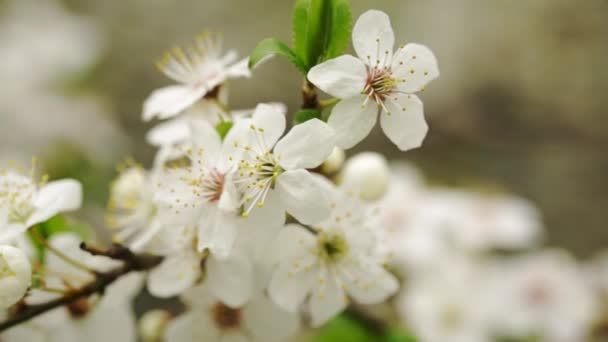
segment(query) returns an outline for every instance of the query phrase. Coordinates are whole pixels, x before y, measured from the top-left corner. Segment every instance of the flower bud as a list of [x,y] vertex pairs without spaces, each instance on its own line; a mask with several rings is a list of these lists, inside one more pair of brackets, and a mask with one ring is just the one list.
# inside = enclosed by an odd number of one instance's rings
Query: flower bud
[[371,201],[379,199],[386,193],[390,179],[390,170],[386,159],[380,154],[372,152],[363,152],[351,157],[346,163],[340,177],[340,184],[348,190],[353,192],[359,195],[361,199]]
[[0,248],[0,309],[8,308],[20,300],[25,294],[31,283],[31,266],[26,254],[21,250],[9,245],[2,245]]
[[345,159],[345,154],[344,150],[338,147],[335,147],[329,157],[325,160],[321,166],[321,170],[323,174],[334,174],[340,170],[344,163]]
[[171,317],[170,313],[164,310],[151,310],[143,314],[139,321],[138,328],[140,337],[143,342],[153,342],[162,341],[164,333],[165,328]]

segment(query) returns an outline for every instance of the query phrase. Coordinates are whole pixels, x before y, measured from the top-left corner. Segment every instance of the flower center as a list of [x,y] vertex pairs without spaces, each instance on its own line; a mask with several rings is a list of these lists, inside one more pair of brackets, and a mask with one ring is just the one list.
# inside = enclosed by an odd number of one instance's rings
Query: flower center
[[349,247],[346,240],[342,234],[337,233],[333,232],[332,233],[320,232],[318,240],[318,249],[321,259],[327,262],[337,262],[343,259],[348,252],[349,251]]
[[369,70],[366,85],[363,92],[377,101],[382,101],[388,95],[392,92],[398,82],[392,75],[390,71],[385,68],[374,67]]
[[0,172],[0,209],[4,209],[8,216],[8,223],[25,223],[34,210],[32,203],[39,186],[45,183],[47,179],[43,179],[39,185],[34,182],[32,178],[20,174],[9,172]]
[[206,177],[201,180],[199,185],[200,187],[200,195],[208,201],[213,203],[219,201],[223,192],[225,181],[225,174],[221,172],[214,168],[206,171]]
[[275,155],[271,152],[265,152],[265,153],[254,157],[253,161],[248,161],[242,160],[238,168],[238,173],[239,179],[237,183],[243,194],[242,203],[244,206],[243,216],[248,216],[254,206],[263,207],[266,198],[270,189],[274,188],[277,178],[284,170],[278,165],[278,161]]
[[240,326],[242,317],[240,309],[234,309],[227,306],[220,302],[217,302],[212,308],[212,316],[214,321],[218,327],[222,330],[236,329]]
[[235,141],[235,147],[240,147],[244,150],[246,158],[241,160],[238,165],[238,179],[236,182],[239,187],[240,192],[243,194],[242,199],[243,211],[242,216],[247,217],[254,206],[263,207],[266,198],[270,190],[274,188],[278,176],[284,171],[279,164],[279,157],[271,152],[272,146],[267,146],[264,129],[251,124],[249,127],[253,145],[247,145],[241,146]]

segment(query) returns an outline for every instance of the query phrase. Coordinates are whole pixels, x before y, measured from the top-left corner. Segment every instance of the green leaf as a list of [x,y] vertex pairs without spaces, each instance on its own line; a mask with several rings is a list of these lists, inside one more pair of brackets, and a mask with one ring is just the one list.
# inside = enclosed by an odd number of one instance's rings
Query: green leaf
[[352,17],[348,0],[297,0],[294,8],[293,21],[293,43],[295,52],[305,64],[307,70],[319,63],[325,60],[336,57],[342,54],[347,46],[349,41],[352,21]]
[[230,130],[233,126],[233,122],[229,121],[222,121],[215,126],[216,130],[220,136],[223,141],[224,139]]
[[350,5],[348,0],[331,0],[331,24],[329,28],[329,40],[326,44],[325,53],[321,61],[334,58],[343,54],[349,43],[351,35],[352,19],[352,15],[350,9]]
[[278,54],[287,57],[301,72],[306,73],[307,71],[305,64],[300,59],[287,45],[275,38],[268,38],[259,42],[250,55],[249,66],[251,68],[266,58]]
[[303,123],[314,118],[321,119],[321,113],[319,110],[313,109],[305,109],[298,111],[294,116],[294,120],[293,120],[295,125]]
[[416,338],[401,329],[393,328],[388,332],[384,338],[384,342],[416,342],[417,340]]
[[308,16],[310,5],[311,0],[296,0],[294,7],[293,14],[293,48],[297,56],[306,63],[307,49],[307,39],[306,41],[308,22]]
[[364,327],[355,321],[344,316],[340,315],[330,321],[321,328],[312,340],[315,342],[332,342],[337,341],[360,342],[378,341],[375,335],[369,333]]

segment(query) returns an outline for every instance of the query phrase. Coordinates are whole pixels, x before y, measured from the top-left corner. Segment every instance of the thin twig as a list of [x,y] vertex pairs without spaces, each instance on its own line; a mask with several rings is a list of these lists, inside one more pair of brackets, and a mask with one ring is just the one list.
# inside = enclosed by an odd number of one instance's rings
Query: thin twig
[[0,332],[4,331],[19,324],[27,321],[59,307],[71,304],[94,294],[98,294],[103,295],[107,287],[123,276],[132,272],[148,270],[158,265],[162,261],[162,257],[145,254],[135,254],[123,246],[115,244],[107,250],[103,250],[88,246],[83,243],[80,248],[96,255],[103,255],[110,258],[123,261],[123,265],[107,272],[96,272],[94,280],[87,284],[77,289],[70,291],[63,296],[45,303],[33,305],[22,304],[17,307],[16,311],[3,322],[0,323]]
[[31,236],[46,249],[48,250],[67,263],[77,268],[89,273],[95,273],[89,267],[70,257],[50,244],[48,242],[40,233],[36,226],[30,230]]

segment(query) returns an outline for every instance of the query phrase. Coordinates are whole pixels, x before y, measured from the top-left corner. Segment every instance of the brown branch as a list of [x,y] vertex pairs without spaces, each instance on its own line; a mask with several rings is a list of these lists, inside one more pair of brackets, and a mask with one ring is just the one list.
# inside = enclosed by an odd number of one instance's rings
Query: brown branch
[[107,287],[124,275],[128,274],[135,271],[143,271],[148,270],[156,266],[162,261],[162,257],[145,254],[135,254],[125,247],[115,244],[105,251],[82,243],[80,248],[94,255],[100,255],[124,262],[122,266],[107,272],[95,272],[95,279],[91,282],[78,289],[70,291],[63,296],[45,303],[33,305],[29,305],[22,303],[18,305],[14,313],[7,319],[3,322],[0,322],[0,332],[4,331],[12,327],[57,308],[75,303],[82,299],[85,299],[94,294],[98,294],[103,295]]
[[311,82],[306,79],[303,84],[302,89],[302,109],[319,109],[320,105],[317,94],[315,86]]

